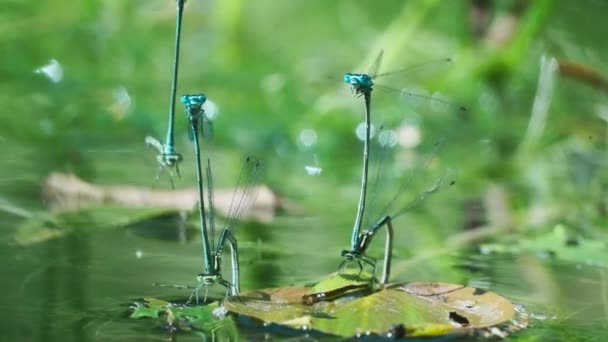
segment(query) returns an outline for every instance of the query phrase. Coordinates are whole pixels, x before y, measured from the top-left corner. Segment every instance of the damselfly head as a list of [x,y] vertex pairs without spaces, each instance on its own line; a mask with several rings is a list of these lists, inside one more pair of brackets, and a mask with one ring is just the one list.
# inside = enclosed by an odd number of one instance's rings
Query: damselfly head
[[351,85],[355,87],[371,87],[373,84],[372,78],[370,75],[366,74],[360,74],[346,73],[344,76],[344,82]]
[[365,95],[369,95],[373,89],[374,84],[371,76],[367,74],[357,74],[347,73],[344,77],[345,83],[351,85],[351,89],[354,95],[358,97]]
[[344,82],[348,84],[353,84],[354,80],[354,75],[349,73],[346,73],[344,76]]
[[192,95],[184,95],[181,97],[181,101],[186,108],[187,113],[191,116],[193,116],[200,112],[204,103],[206,102],[206,96],[202,94],[194,94]]

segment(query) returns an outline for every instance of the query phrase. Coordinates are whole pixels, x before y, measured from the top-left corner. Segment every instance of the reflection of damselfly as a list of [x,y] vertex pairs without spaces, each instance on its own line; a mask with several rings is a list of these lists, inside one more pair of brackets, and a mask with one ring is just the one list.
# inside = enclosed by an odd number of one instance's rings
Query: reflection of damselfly
[[[341,270],[348,261],[355,261],[362,270],[362,263],[370,264],[375,270],[375,260],[365,255],[373,237],[382,227],[387,226],[387,237],[384,260],[384,269],[381,283],[385,283],[389,280],[393,235],[393,230],[391,220],[397,215],[408,210],[400,210],[394,215],[387,215],[385,211],[379,221],[365,231],[361,231],[363,218],[366,210],[371,132],[371,95],[374,87],[395,92],[393,88],[376,84],[376,79],[395,75],[438,64],[451,63],[450,59],[437,60],[402,69],[388,73],[377,73],[383,55],[382,51],[376,59],[369,73],[345,73],[344,82],[350,85],[353,92],[357,97],[363,97],[365,106],[365,127],[362,174],[359,202],[351,239],[350,249],[342,251],[342,255],[345,259],[340,266]],[[407,97],[424,101],[434,104],[438,104],[445,108],[460,111],[466,111],[464,107],[453,104],[443,99],[403,90],[400,94]],[[405,207],[408,208],[424,199],[427,195],[437,191],[445,178],[441,177],[435,185],[421,193],[412,204]],[[414,178],[410,178],[401,188],[394,200],[405,190]],[[425,159],[424,164],[428,164],[434,153]],[[390,209],[390,204],[386,209]]]
[[172,169],[174,168],[178,177],[180,176],[179,168],[179,164],[183,159],[182,155],[175,150],[174,137],[175,106],[176,98],[179,57],[181,31],[183,10],[186,0],[177,0],[176,32],[172,82],[167,132],[164,144],[154,137],[148,136],[144,139],[146,144],[155,148],[159,153],[156,158],[159,167],[156,178],[158,179],[162,170],[166,168],[169,172],[170,181],[173,189],[174,186]]
[[[240,219],[255,199],[258,188],[256,184],[260,174],[260,162],[253,157],[247,157],[241,170],[229,209],[228,219],[216,243],[215,234],[215,214],[213,190],[213,181],[210,161],[207,157],[204,176],[201,165],[201,150],[198,133],[203,123],[208,120],[202,107],[207,98],[203,94],[182,96],[181,100],[186,109],[185,113],[190,125],[191,134],[194,146],[199,202],[200,228],[203,245],[203,272],[198,275],[197,279],[199,283],[190,296],[188,303],[194,297],[198,303],[200,290],[204,288],[206,291],[212,284],[219,284],[225,287],[228,295],[238,295],[240,290],[238,253],[237,240],[234,233]],[[226,243],[230,248],[232,271],[232,278],[230,282],[223,278],[221,270],[223,253]],[[207,189],[208,211],[206,211],[204,188],[206,182]]]

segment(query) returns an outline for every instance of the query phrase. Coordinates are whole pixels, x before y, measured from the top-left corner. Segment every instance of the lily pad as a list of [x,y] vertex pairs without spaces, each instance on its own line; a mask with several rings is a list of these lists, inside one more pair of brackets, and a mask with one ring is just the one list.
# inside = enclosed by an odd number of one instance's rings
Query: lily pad
[[306,316],[310,309],[302,304],[302,298],[309,293],[310,288],[306,287],[287,287],[285,288],[278,288],[259,290],[243,293],[237,296],[227,298],[224,305],[228,311],[251,317],[265,322],[282,323],[295,319]]
[[360,272],[354,269],[347,269],[342,272],[337,272],[322,280],[317,283],[310,289],[310,293],[323,292],[331,291],[348,286],[366,285],[371,287],[377,281],[371,273],[365,272]]
[[369,294],[378,283],[377,279],[371,273],[361,272],[357,270],[348,269],[341,272],[335,273],[317,283],[309,290],[307,294],[302,297],[302,302],[307,305],[312,305],[317,302],[330,300],[347,295],[354,295]]
[[[450,322],[454,325],[478,327],[489,327],[505,321],[511,320],[515,315],[515,307],[511,302],[495,293],[478,288],[468,287],[454,284],[444,283],[415,282],[401,285],[397,285],[390,288],[398,290],[423,299],[429,302],[439,304],[455,313],[448,315]],[[459,316],[465,318],[468,323],[463,323]]]
[[226,334],[234,339],[237,333],[236,325],[232,317],[226,315],[227,311],[217,302],[212,302],[206,305],[202,305],[190,306],[168,302],[163,300],[152,298],[144,298],[142,302],[136,302],[133,307],[129,317],[135,319],[149,318],[154,319],[165,329],[183,331],[189,331],[194,330],[204,332],[209,332]]
[[[311,329],[330,334],[348,337],[365,334],[400,336],[437,336],[449,334],[463,334],[472,333],[476,330],[498,325],[512,320],[515,313],[514,305],[505,298],[491,292],[455,284],[437,283],[410,283],[406,284],[395,284],[363,295],[346,293],[330,301],[321,301],[308,306],[300,299],[316,290],[315,287],[300,287],[278,288],[254,291],[227,299],[224,305],[231,312],[255,318],[264,322],[280,324],[299,329]],[[331,281],[337,281],[333,275]],[[401,332],[395,335],[396,330]]]

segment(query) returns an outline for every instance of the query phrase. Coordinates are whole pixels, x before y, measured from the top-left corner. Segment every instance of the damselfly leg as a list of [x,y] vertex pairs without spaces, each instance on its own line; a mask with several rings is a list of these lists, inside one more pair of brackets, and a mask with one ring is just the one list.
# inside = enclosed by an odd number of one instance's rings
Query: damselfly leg
[[148,135],[145,139],[145,143],[150,146],[154,147],[159,153],[156,157],[156,160],[158,164],[158,170],[156,174],[156,180],[159,180],[163,170],[167,169],[168,171],[172,189],[175,187],[173,177],[173,169],[175,169],[176,175],[180,178],[179,163],[183,160],[183,156],[180,153],[176,152],[173,146],[164,144],[158,140]]

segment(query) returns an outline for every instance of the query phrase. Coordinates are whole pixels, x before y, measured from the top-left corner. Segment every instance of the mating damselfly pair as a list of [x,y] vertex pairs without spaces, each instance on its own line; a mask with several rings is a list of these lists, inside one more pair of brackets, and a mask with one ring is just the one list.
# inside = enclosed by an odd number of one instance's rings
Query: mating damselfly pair
[[[399,94],[406,97],[438,106],[446,111],[463,112],[467,110],[464,106],[454,104],[442,98],[431,96],[406,89],[400,90],[376,83],[376,80],[386,77],[396,76],[438,65],[446,65],[452,62],[451,58],[440,59],[423,63],[389,72],[378,73],[384,51],[380,51],[368,73],[346,73],[343,78],[344,82],[351,86],[351,90],[356,97],[363,97],[364,103],[364,123],[362,171],[359,200],[350,242],[350,249],[343,250],[341,254],[344,259],[340,265],[339,270],[343,269],[348,262],[355,262],[361,272],[364,264],[371,266],[373,275],[376,265],[375,259],[365,255],[373,238],[383,226],[387,230],[383,264],[383,271],[380,281],[381,285],[388,283],[390,276],[394,235],[392,220],[405,213],[419,204],[428,196],[438,191],[446,184],[453,185],[455,174],[452,169],[441,170],[439,176],[433,177],[430,184],[404,204],[399,206],[399,199],[420,176],[420,173],[426,171],[442,146],[442,142],[436,142],[432,150],[422,158],[422,163],[403,178],[402,182],[398,185],[396,193],[383,208],[375,213],[369,213],[365,219],[368,199],[368,192],[370,149],[372,134],[371,112],[372,106],[372,93],[375,88]],[[376,183],[382,179],[383,161],[388,148],[392,147],[391,137],[390,130],[386,131],[381,127],[378,137],[380,146],[379,155],[375,158],[379,161],[374,179]]]
[[[246,157],[240,173],[228,212],[227,220],[223,228],[216,234],[216,211],[214,205],[214,191],[212,167],[210,157],[203,158],[201,153],[204,149],[199,138],[199,131],[204,141],[209,142],[212,137],[213,125],[203,106],[208,98],[202,94],[193,95],[183,95],[181,99],[189,126],[189,135],[193,144],[197,182],[198,206],[202,242],[203,270],[197,277],[199,283],[194,289],[188,301],[189,302],[194,298],[198,304],[199,298],[199,290],[206,289],[215,284],[225,287],[227,295],[238,295],[240,290],[239,259],[235,229],[240,219],[254,201],[258,188],[256,184],[260,174],[261,166],[259,161],[253,156]],[[156,158],[159,166],[157,174],[157,180],[162,169],[168,169],[172,187],[174,187],[173,176],[173,168],[179,178],[179,165],[183,160],[183,155],[177,152],[175,145],[175,110],[177,91],[182,18],[186,0],[177,0],[176,32],[172,82],[166,139],[164,143],[150,136],[145,138],[145,143],[156,148],[159,153]],[[227,244],[230,250],[231,268],[231,281],[226,280],[222,274],[222,257]],[[205,148],[209,153],[210,144]],[[205,165],[203,173],[203,161]]]
[[[211,127],[211,122],[203,107],[207,99],[203,94],[197,95],[186,95],[181,98],[184,105],[194,148],[198,195],[198,205],[200,220],[200,228],[203,246],[203,272],[198,275],[199,284],[194,290],[189,301],[194,297],[198,303],[199,291],[217,283],[225,287],[228,295],[237,295],[240,289],[238,244],[234,232],[234,228],[243,213],[255,198],[255,183],[260,173],[260,164],[254,157],[248,157],[239,177],[237,192],[234,196],[227,224],[221,231],[216,241],[215,211],[213,203],[213,181],[211,162],[209,158],[202,160],[201,151],[205,150],[198,137],[202,130],[203,142],[207,139],[209,130],[203,127]],[[453,184],[452,174],[447,169],[434,179],[425,189],[416,193],[406,205],[398,205],[397,199],[402,195],[433,160],[441,144],[437,144],[418,168],[414,168],[411,174],[397,187],[397,195],[389,201],[387,206],[378,211],[372,222],[372,212],[368,205],[368,197],[375,198],[374,191],[368,194],[370,147],[372,141],[371,106],[372,93],[375,88],[395,92],[394,88],[375,82],[385,77],[393,77],[436,64],[449,64],[451,59],[443,59],[388,73],[377,73],[383,55],[381,51],[369,73],[348,73],[344,75],[344,82],[350,85],[355,95],[364,99],[365,118],[364,125],[362,173],[358,207],[352,231],[349,249],[343,250],[341,254],[343,261],[339,267],[340,271],[352,262],[362,270],[365,265],[369,265],[375,273],[376,261],[366,253],[374,237],[383,227],[388,228],[384,254],[383,271],[380,283],[389,283],[394,235],[392,220],[418,204],[429,195],[435,193],[445,184]],[[184,158],[175,148],[174,131],[175,109],[182,15],[185,0],[178,0],[176,26],[175,55],[168,126],[165,144],[151,137],[146,138],[147,143],[157,148],[159,152],[157,160],[161,169],[168,168],[171,176],[174,167],[179,177],[178,165]],[[466,110],[444,99],[417,93],[412,91],[396,91],[403,97],[436,104],[449,109],[460,111]],[[225,245],[230,247],[232,270],[231,282],[222,277],[221,263]],[[382,166],[378,166],[374,181],[382,178]],[[377,159],[384,159],[384,152],[378,154]],[[391,144],[381,143],[383,148]]]
[[[201,164],[201,148],[198,133],[203,121],[207,120],[202,106],[207,98],[203,94],[196,95],[184,95],[181,99],[186,108],[186,115],[189,122],[193,140],[197,178],[198,199],[200,222],[200,228],[203,245],[203,272],[197,276],[199,284],[193,292],[189,301],[195,297],[198,304],[199,291],[216,283],[224,286],[230,295],[238,295],[240,290],[239,263],[237,242],[234,232],[240,218],[254,201],[257,187],[256,182],[260,173],[260,162],[253,157],[247,157],[241,171],[229,209],[228,220],[216,242],[215,239],[215,214],[213,190],[213,179],[210,158],[206,159],[205,175],[203,175]],[[232,282],[228,282],[222,275],[221,269],[223,252],[226,243],[230,248],[232,271]],[[208,211],[206,210],[204,188],[205,182],[207,186]]]

